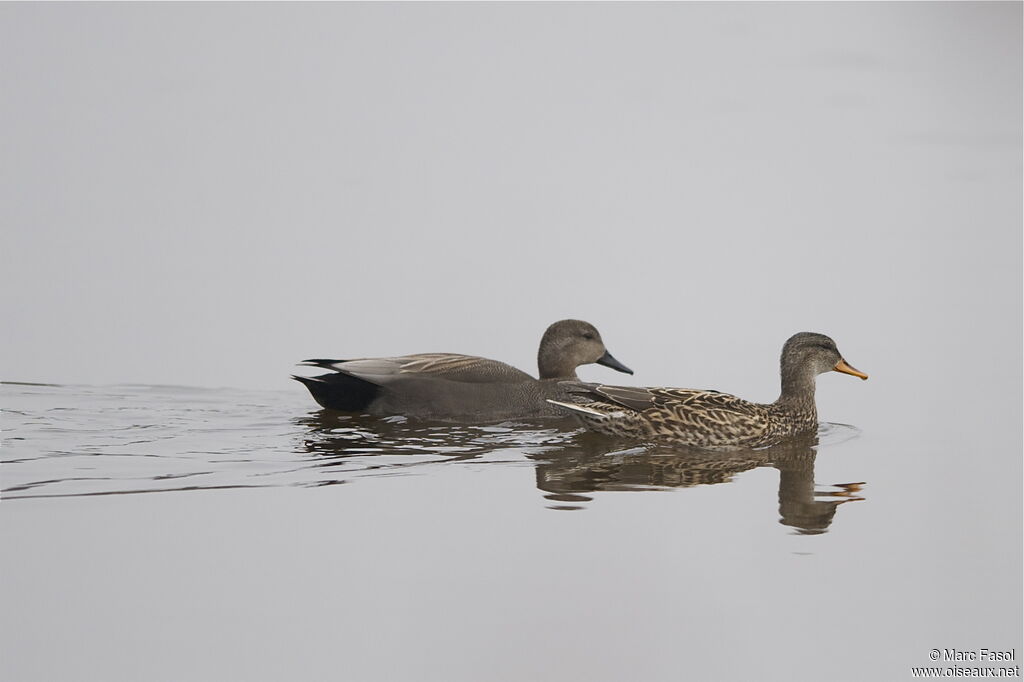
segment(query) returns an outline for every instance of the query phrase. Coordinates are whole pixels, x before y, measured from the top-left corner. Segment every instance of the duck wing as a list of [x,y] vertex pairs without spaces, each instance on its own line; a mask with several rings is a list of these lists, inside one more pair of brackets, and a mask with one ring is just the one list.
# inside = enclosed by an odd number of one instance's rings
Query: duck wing
[[567,388],[572,395],[573,403],[556,403],[579,413],[608,420],[632,424],[642,423],[655,434],[687,434],[680,438],[700,444],[714,445],[720,442],[739,442],[758,437],[770,428],[770,416],[764,406],[719,391],[655,387],[627,387],[592,384],[578,384]]
[[529,375],[508,364],[481,357],[449,353],[426,353],[394,357],[339,360],[320,359],[303,361],[300,365],[315,366],[349,374],[379,385],[383,385],[405,379],[441,379],[451,381],[471,383],[515,383],[535,380]]
[[712,390],[704,390],[656,387],[647,388],[619,387],[599,385],[594,388],[594,392],[605,399],[627,408],[641,412],[653,409],[670,411],[678,415],[702,414],[706,419],[721,422],[732,422],[749,420],[759,421],[767,416],[763,407],[729,394]]

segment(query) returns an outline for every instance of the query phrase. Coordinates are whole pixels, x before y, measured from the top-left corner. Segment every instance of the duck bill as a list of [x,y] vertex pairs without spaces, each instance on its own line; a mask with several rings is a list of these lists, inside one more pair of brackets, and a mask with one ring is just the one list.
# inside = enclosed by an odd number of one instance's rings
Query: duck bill
[[833,369],[835,371],[851,375],[865,380],[869,379],[868,375],[856,369],[847,363],[844,359],[840,359]]
[[607,350],[596,362],[596,363],[613,369],[617,371],[632,375],[633,371],[614,358]]

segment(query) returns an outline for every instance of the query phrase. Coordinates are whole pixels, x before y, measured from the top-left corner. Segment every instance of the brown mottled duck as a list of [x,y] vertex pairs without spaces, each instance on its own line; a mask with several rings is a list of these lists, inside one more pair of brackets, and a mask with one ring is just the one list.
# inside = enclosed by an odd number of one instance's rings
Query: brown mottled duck
[[571,401],[549,400],[579,417],[589,429],[605,433],[648,441],[659,441],[707,448],[768,446],[786,437],[816,432],[818,425],[815,398],[815,381],[818,374],[834,370],[867,380],[868,376],[852,367],[845,361],[831,338],[818,333],[802,332],[791,337],[784,345],[781,356],[781,395],[775,402],[768,404],[753,403],[719,391],[652,387],[624,387],[593,384],[577,384],[570,387]]
[[633,372],[608,352],[598,331],[592,324],[578,320],[561,320],[549,326],[542,338],[538,353],[539,380],[508,364],[486,358],[450,353],[430,353],[391,357],[344,360],[330,359],[306,360],[299,364],[327,369],[332,372],[314,377],[292,376],[304,384],[318,403],[328,409],[381,416],[400,415],[423,419],[467,421],[494,421],[506,419],[565,416],[562,410],[546,402],[547,398],[569,399],[566,381],[579,381],[575,370],[582,364],[597,363],[628,374]]

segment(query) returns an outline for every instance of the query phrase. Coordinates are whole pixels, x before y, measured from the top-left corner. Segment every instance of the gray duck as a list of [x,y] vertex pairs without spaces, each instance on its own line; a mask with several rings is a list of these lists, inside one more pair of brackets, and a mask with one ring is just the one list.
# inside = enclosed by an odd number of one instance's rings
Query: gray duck
[[603,433],[648,441],[660,441],[705,448],[764,447],[787,437],[816,432],[818,425],[815,398],[815,379],[818,374],[834,370],[867,380],[868,376],[845,362],[832,338],[818,333],[802,332],[791,337],[784,345],[781,356],[781,395],[775,402],[768,404],[753,403],[719,391],[652,387],[627,387],[586,384],[566,385],[571,397],[569,401],[554,399],[549,401],[577,415],[588,428]]
[[628,374],[634,373],[608,352],[597,329],[587,322],[569,319],[556,322],[549,326],[542,337],[538,353],[539,380],[506,363],[481,357],[450,353],[430,353],[391,357],[344,360],[334,359],[310,359],[298,364],[332,370],[327,374],[311,377],[291,376],[306,386],[318,404],[327,409],[380,416],[399,415],[423,419],[477,421],[564,416],[563,410],[545,401],[570,398],[566,382],[578,382],[577,367],[584,364],[597,363]]

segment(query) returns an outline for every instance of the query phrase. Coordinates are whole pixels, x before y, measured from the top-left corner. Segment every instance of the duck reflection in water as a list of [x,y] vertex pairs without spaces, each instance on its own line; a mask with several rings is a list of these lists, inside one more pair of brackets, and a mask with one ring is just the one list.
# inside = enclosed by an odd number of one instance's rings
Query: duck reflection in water
[[572,442],[578,429],[577,422],[572,418],[546,420],[543,424],[508,422],[485,424],[457,424],[407,419],[401,416],[387,417],[345,414],[329,410],[320,410],[295,419],[294,423],[303,427],[301,450],[319,457],[318,465],[328,467],[360,459],[364,465],[352,467],[368,470],[381,468],[365,457],[392,456],[394,467],[423,463],[456,460],[494,460],[496,455],[504,451],[514,454],[516,459],[535,451],[559,450]]
[[480,463],[510,461],[502,452],[519,461],[524,456],[535,463],[536,484],[556,510],[582,510],[593,492],[659,490],[730,482],[735,474],[760,467],[771,467],[780,471],[779,498],[780,522],[802,534],[826,533],[840,504],[864,499],[858,495],[864,483],[836,484],[831,491],[816,491],[814,472],[818,435],[796,437],[768,448],[710,452],[694,448],[646,445],[637,447],[635,443],[579,429],[571,418],[554,427],[550,422],[535,426],[519,423],[483,425],[458,425],[407,420],[401,417],[383,418],[340,414],[323,409],[294,420],[303,428],[301,450],[316,457],[314,466],[326,474],[359,473],[369,475],[403,471],[412,466],[471,460]]
[[[790,439],[768,448],[716,452],[696,449],[645,446],[615,451],[607,439],[583,432],[576,440],[575,446],[550,455],[530,455],[537,463],[536,473],[537,487],[547,493],[546,498],[559,504],[554,509],[579,509],[592,498],[584,493],[623,490],[660,490],[730,482],[735,474],[760,467],[773,467],[780,472],[779,495],[780,523],[793,528],[800,534],[819,534],[827,531],[839,505],[865,499],[859,495],[864,482],[833,485],[834,491],[816,491],[814,469],[818,443],[817,435]],[[629,441],[619,441],[619,445],[628,445]]]

